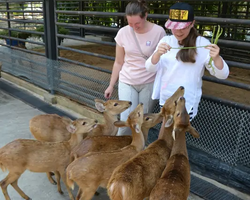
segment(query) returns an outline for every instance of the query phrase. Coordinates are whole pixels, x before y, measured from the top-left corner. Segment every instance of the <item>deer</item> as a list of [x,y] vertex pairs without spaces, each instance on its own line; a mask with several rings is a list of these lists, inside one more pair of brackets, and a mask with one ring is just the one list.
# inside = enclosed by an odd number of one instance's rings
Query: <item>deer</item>
[[170,157],[168,160],[166,167],[157,183],[151,192],[149,200],[185,200],[188,198],[190,187],[190,167],[187,150],[186,143],[185,133],[187,132],[191,134],[194,138],[199,138],[199,133],[190,124],[189,115],[185,107],[185,97],[180,97],[177,102],[176,110],[174,116],[174,126],[173,130],[172,135],[174,141]]
[[118,121],[114,123],[115,126],[120,127],[130,127],[132,131],[132,140],[131,144],[121,149],[113,151],[107,152],[90,152],[74,161],[68,166],[66,170],[67,178],[67,183],[69,187],[74,188],[74,181],[79,187],[78,193],[76,199],[79,200],[90,200],[99,186],[105,188],[112,173],[115,168],[129,159],[134,156],[144,148],[145,142],[143,134],[141,128],[143,121],[143,105],[141,102],[129,115],[126,121]]
[[[71,155],[71,162],[72,162],[76,159],[84,155],[89,152],[90,152],[111,151],[120,149],[131,144],[132,140],[132,137],[128,135],[129,136],[89,136],[82,141],[79,145],[72,150]],[[143,121],[143,123],[141,127],[142,132],[144,136],[144,140],[147,141],[149,129],[153,127],[162,121],[162,113],[160,112],[158,113],[148,113],[144,114]]]
[[110,178],[107,188],[109,196],[111,200],[141,200],[149,197],[151,191],[160,177],[166,165],[167,161],[170,156],[171,151],[173,143],[172,135],[173,125],[173,117],[175,112],[176,102],[180,96],[184,96],[184,87],[180,86],[171,97],[166,100],[162,108],[163,120],[159,134],[158,139],[150,144],[148,147],[126,162],[116,168],[113,172]]
[[[58,142],[70,140],[71,134],[66,128],[72,121],[71,119],[54,114],[42,114],[34,117],[30,120],[29,124],[30,130],[32,134],[36,139],[40,141],[53,142]],[[95,105],[98,111],[103,113],[104,120],[104,124],[98,124],[98,126],[87,134],[92,136],[97,135],[116,135],[118,128],[113,125],[114,122],[118,120],[117,115],[121,113],[131,106],[133,104],[129,101],[109,100],[105,102],[99,99],[95,99]],[[85,138],[88,135],[84,135]]]
[[9,172],[7,176],[0,182],[1,187],[6,200],[10,200],[7,190],[8,185],[11,184],[15,190],[19,193],[21,197],[27,200],[31,200],[19,187],[17,183],[21,175],[27,170],[34,172],[47,172],[54,171],[57,181],[57,188],[59,193],[63,194],[60,184],[60,177],[62,177],[63,182],[65,184],[71,200],[75,200],[73,196],[70,189],[66,183],[66,177],[65,168],[69,165],[70,161],[70,153],[73,148],[82,141],[82,138],[84,134],[94,129],[97,125],[98,121],[94,119],[84,118],[73,121],[67,128],[70,133],[71,131],[71,137],[68,141],[58,142],[44,142],[36,140],[28,139],[18,139],[11,142],[7,144],[0,149],[0,166],[3,171],[8,170]]
[[[35,139],[40,141],[51,142],[58,142],[70,140],[71,134],[66,127],[69,126],[72,121],[69,117],[62,117],[56,114],[41,114],[43,115],[38,115],[31,119],[29,124],[30,130]],[[114,122],[118,120],[117,115],[121,113],[131,106],[133,104],[129,101],[113,100],[109,100],[105,102],[99,99],[95,99],[95,106],[99,112],[103,113],[104,120],[104,124],[98,124],[96,128],[89,132],[83,135],[83,139],[89,135],[91,136],[100,135],[116,135],[118,128],[113,125]],[[56,181],[52,177],[52,172],[46,172],[48,179],[52,184],[57,185]]]

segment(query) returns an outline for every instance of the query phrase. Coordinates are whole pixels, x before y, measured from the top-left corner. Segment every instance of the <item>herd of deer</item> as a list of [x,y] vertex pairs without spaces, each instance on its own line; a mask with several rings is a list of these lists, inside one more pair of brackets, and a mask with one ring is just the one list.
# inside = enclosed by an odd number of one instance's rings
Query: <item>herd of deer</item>
[[[115,200],[142,200],[146,198],[152,200],[183,200],[188,198],[190,185],[190,170],[185,137],[185,133],[188,132],[194,137],[198,138],[200,134],[190,125],[189,116],[185,108],[184,87],[179,87],[175,93],[167,100],[159,113],[143,114],[143,104],[139,104],[130,114],[127,121],[119,121],[116,116],[131,106],[131,102],[115,100],[109,100],[105,102],[101,100],[95,100],[96,109],[103,113],[105,122],[101,125],[97,120],[86,118],[73,120],[53,114],[38,115],[30,120],[30,131],[37,140],[25,139],[18,139],[11,142],[0,149],[0,166],[3,171],[8,170],[8,175],[0,183],[1,188],[6,200],[10,200],[7,188],[9,184],[26,200],[31,200],[19,187],[17,183],[21,175],[25,170],[29,170],[33,172],[46,172],[49,180],[53,184],[57,184],[58,193],[63,193],[60,184],[60,177],[65,184],[71,200],[75,200],[71,191],[76,183],[79,187],[78,193],[76,197],[77,200],[90,200],[94,195],[99,186],[107,189],[110,199]],[[162,121],[158,139],[145,148],[145,142],[147,139],[149,129]],[[132,131],[132,136],[116,136],[118,127],[130,127]],[[51,177],[54,173],[56,181]]]

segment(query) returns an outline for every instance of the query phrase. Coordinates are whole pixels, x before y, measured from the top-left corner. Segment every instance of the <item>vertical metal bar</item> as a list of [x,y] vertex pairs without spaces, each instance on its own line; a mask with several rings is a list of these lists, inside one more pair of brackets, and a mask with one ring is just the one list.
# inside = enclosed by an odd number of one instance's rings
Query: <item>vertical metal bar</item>
[[[10,32],[11,24],[9,20],[10,18],[10,8],[9,3],[6,3],[7,16],[8,22],[7,21],[8,27],[8,33],[10,38],[11,36],[11,30]],[[13,59],[13,55],[11,52],[11,63],[12,63],[14,64],[11,64],[12,72],[12,74],[15,73],[16,69],[15,71],[15,61],[16,61],[14,57]],[[9,45],[11,46],[12,42],[12,39],[9,38],[4,41],[6,41],[6,45],[7,44],[7,40],[9,41]],[[11,48],[10,49],[10,51],[12,51]]]
[[[8,22],[7,21],[8,27],[9,30],[11,27],[10,20],[9,22],[10,17],[9,8],[9,3],[6,3],[7,16]],[[8,30],[9,34],[9,37],[11,37],[11,32],[12,31]],[[10,45],[11,43],[11,39],[9,39],[10,41]]]
[[46,57],[53,60],[57,60],[58,55],[57,48],[57,43],[56,30],[55,19],[54,0],[44,0],[43,5],[44,10],[43,14],[44,20],[44,29],[45,33],[44,37],[45,41]]
[[[23,21],[25,18],[25,12],[22,13]],[[23,12],[24,10],[24,2],[21,3],[22,7]],[[25,31],[26,27],[26,23],[23,23],[24,29]]]
[[[125,12],[125,2],[124,1],[120,1],[120,12]],[[121,19],[121,23],[119,27],[120,28],[125,26],[125,19],[123,16]]]
[[52,94],[54,94],[55,87],[55,83],[54,80],[56,79],[56,75],[55,70],[56,66],[54,64],[56,63],[58,56],[57,39],[56,32],[57,34],[57,29],[55,23],[55,0],[44,0],[43,4],[43,8],[44,12],[43,11],[44,23],[44,33],[45,51],[47,59],[47,77],[50,88],[51,95]]
[[[79,3],[79,10],[82,11],[84,10],[84,3],[85,2],[81,1]],[[80,24],[85,24],[85,16],[84,15],[80,15]],[[85,37],[85,29],[84,28],[80,28],[80,35],[81,37]]]

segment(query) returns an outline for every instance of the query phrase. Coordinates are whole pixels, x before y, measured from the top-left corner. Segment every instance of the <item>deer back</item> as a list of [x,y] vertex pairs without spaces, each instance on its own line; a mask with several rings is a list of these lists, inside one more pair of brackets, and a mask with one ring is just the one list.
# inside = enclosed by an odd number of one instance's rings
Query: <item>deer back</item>
[[38,115],[34,117],[31,119],[29,124],[30,130],[33,136],[38,140],[48,142],[57,142],[66,141],[70,139],[71,135],[66,128],[69,123],[70,125],[71,119],[64,117],[60,117],[59,115],[53,114],[41,114],[43,115]]
[[120,149],[124,147],[129,145],[132,141],[132,137],[130,136],[96,136],[92,137],[88,137],[83,140],[77,147],[73,149],[71,153],[71,157],[77,158],[82,156],[89,152],[90,152],[111,151]]

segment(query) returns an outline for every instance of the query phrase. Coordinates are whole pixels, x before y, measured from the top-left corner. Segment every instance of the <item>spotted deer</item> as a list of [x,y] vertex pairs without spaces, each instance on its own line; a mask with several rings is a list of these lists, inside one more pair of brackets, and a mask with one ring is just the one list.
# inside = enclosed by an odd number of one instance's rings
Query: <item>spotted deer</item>
[[[64,117],[54,114],[42,114],[35,117],[31,119],[29,124],[30,130],[32,134],[36,139],[40,141],[53,142],[58,142],[70,140],[71,134],[66,128],[72,121],[70,118]],[[114,122],[117,121],[117,115],[119,114],[131,106],[132,103],[130,101],[110,100],[105,102],[99,99],[95,99],[95,105],[98,111],[103,113],[104,120],[104,124],[98,124],[96,128],[89,132],[83,135],[83,139],[89,135],[93,136],[98,135],[116,135],[118,128],[113,125]],[[49,180],[52,184],[56,184],[56,181],[52,178],[51,173],[47,172],[47,176]]]
[[172,134],[174,141],[170,157],[167,162],[166,168],[164,170],[160,178],[150,194],[150,200],[185,200],[188,198],[190,187],[190,168],[187,151],[185,134],[186,132],[190,133],[193,137],[198,138],[200,134],[192,127],[190,123],[189,116],[185,107],[185,98],[181,96],[177,102],[176,110],[174,116],[174,126]]
[[82,140],[84,134],[94,129],[97,125],[98,121],[93,119],[84,118],[82,119],[78,119],[72,122],[67,128],[72,133],[71,137],[68,141],[58,142],[44,142],[36,140],[26,139],[18,139],[11,142],[6,145],[0,149],[0,166],[3,171],[8,169],[9,173],[0,183],[2,190],[6,200],[10,200],[7,190],[8,185],[11,184],[16,191],[26,200],[31,200],[19,187],[17,183],[21,175],[27,170],[34,172],[47,172],[54,171],[56,176],[57,182],[58,192],[63,193],[61,189],[60,182],[60,176],[66,186],[71,200],[75,200],[71,192],[71,191],[66,183],[66,179],[65,168],[69,165],[70,161],[70,153],[73,148]]
[[116,168],[113,173],[110,179],[107,187],[109,196],[111,200],[141,200],[145,198],[149,197],[150,193],[157,181],[160,177],[166,165],[168,159],[170,155],[173,143],[172,135],[173,125],[173,117],[175,112],[176,102],[179,97],[184,95],[184,87],[179,87],[175,93],[171,97],[165,101],[165,103],[162,108],[163,121],[158,138],[155,142],[151,143],[148,147],[126,162]]
[[67,182],[69,187],[73,188],[75,182],[79,186],[79,190],[76,199],[85,200],[90,200],[99,186],[105,188],[106,188],[109,179],[114,169],[121,164],[125,162],[143,149],[145,144],[144,137],[141,128],[143,121],[143,106],[144,105],[140,104],[130,113],[126,122],[120,121],[115,122],[115,125],[119,127],[130,127],[132,131],[132,140],[131,144],[119,150],[112,151],[108,152],[91,152],[77,159],[73,162],[67,167]]
[[[111,151],[120,149],[132,143],[132,136],[94,136],[92,137],[88,137],[83,140],[79,145],[72,150],[71,155],[71,162],[75,159],[80,157],[84,155],[89,152],[90,152]],[[162,113],[160,112],[158,113],[150,113],[144,114],[143,123],[141,127],[142,132],[144,136],[145,141],[147,141],[149,129],[153,127],[162,121]]]
[[[71,119],[54,114],[41,114],[43,115],[38,115],[31,119],[29,124],[30,130],[32,134],[37,140],[51,142],[55,142],[66,141],[70,139],[71,135],[69,131],[65,128],[73,121]],[[130,101],[110,100],[105,102],[99,99],[95,99],[95,105],[98,111],[103,113],[104,120],[104,124],[99,124],[95,129],[87,134],[90,135],[116,135],[118,128],[113,125],[114,122],[118,120],[117,115],[124,111],[131,106],[132,103]],[[85,137],[87,136],[86,133]]]

